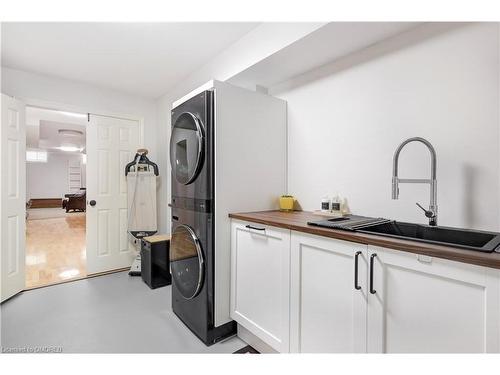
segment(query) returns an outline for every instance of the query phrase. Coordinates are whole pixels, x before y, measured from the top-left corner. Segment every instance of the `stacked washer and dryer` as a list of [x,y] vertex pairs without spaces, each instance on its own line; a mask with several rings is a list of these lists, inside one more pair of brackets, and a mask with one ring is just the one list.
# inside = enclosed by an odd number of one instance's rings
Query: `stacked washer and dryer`
[[227,214],[234,212],[276,209],[279,196],[286,191],[287,147],[286,124],[286,102],[268,95],[240,88],[218,81],[211,81],[174,103],[171,115],[170,161],[172,170],[171,191],[171,216],[172,222],[170,252],[172,280],[172,307],[174,312],[194,334],[200,338],[207,346],[237,333],[237,325],[230,317],[230,220]]

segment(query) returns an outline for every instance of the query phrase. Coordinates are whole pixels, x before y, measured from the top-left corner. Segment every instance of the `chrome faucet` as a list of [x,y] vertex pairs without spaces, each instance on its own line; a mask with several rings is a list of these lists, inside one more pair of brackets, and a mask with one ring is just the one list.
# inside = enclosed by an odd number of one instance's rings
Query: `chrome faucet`
[[[415,204],[424,211],[426,217],[429,218],[429,225],[433,226],[437,226],[437,191],[436,168],[437,163],[436,160],[436,153],[432,144],[425,139],[420,137],[414,137],[406,140],[399,145],[394,154],[393,159],[392,191],[392,199],[398,199],[399,195],[399,183],[428,183],[430,186],[430,200],[429,209],[427,210],[418,203]],[[427,146],[431,155],[431,174],[430,179],[402,179],[398,177],[398,170],[399,156],[402,149],[410,142],[420,142]]]

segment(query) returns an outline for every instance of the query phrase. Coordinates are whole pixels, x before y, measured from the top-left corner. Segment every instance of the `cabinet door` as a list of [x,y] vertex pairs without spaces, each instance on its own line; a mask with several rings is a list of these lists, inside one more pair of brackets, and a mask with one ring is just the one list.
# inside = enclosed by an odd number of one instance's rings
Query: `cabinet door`
[[368,296],[368,352],[391,353],[488,352],[499,352],[499,306],[498,271],[493,269],[387,249],[369,246],[369,264],[373,256],[373,293]]
[[[292,352],[321,352],[325,353],[356,352],[366,352],[366,303],[367,291],[366,287],[367,269],[367,246],[348,242],[294,232],[292,232],[291,257],[291,335],[290,340]],[[355,281],[355,266],[357,262],[357,281]]]
[[280,352],[289,352],[289,295],[290,287],[289,283],[290,269],[290,231],[283,229],[252,223],[246,223],[232,220],[231,237],[231,317],[240,324],[269,345]]

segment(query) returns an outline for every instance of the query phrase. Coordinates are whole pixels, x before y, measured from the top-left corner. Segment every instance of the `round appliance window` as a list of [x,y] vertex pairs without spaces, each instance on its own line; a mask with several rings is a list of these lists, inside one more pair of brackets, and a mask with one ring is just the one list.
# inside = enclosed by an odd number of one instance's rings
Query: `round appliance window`
[[189,112],[184,112],[177,119],[172,129],[170,144],[170,160],[173,174],[178,182],[187,185],[194,181],[198,174],[203,162],[203,149],[204,139],[202,125],[201,121],[193,114]]
[[179,225],[173,232],[170,243],[170,254],[172,278],[176,287],[184,298],[191,299],[197,295],[201,289],[203,283],[204,269],[204,264],[200,242],[192,229],[186,225]]

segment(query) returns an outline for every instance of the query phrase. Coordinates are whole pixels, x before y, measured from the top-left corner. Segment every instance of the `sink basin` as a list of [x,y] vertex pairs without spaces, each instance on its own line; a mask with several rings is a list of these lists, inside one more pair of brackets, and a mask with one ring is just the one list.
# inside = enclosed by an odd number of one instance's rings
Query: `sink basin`
[[359,232],[422,242],[457,247],[472,250],[486,252],[493,252],[500,244],[500,233],[445,227],[436,227],[412,223],[398,222],[397,221],[376,225],[357,230]]

